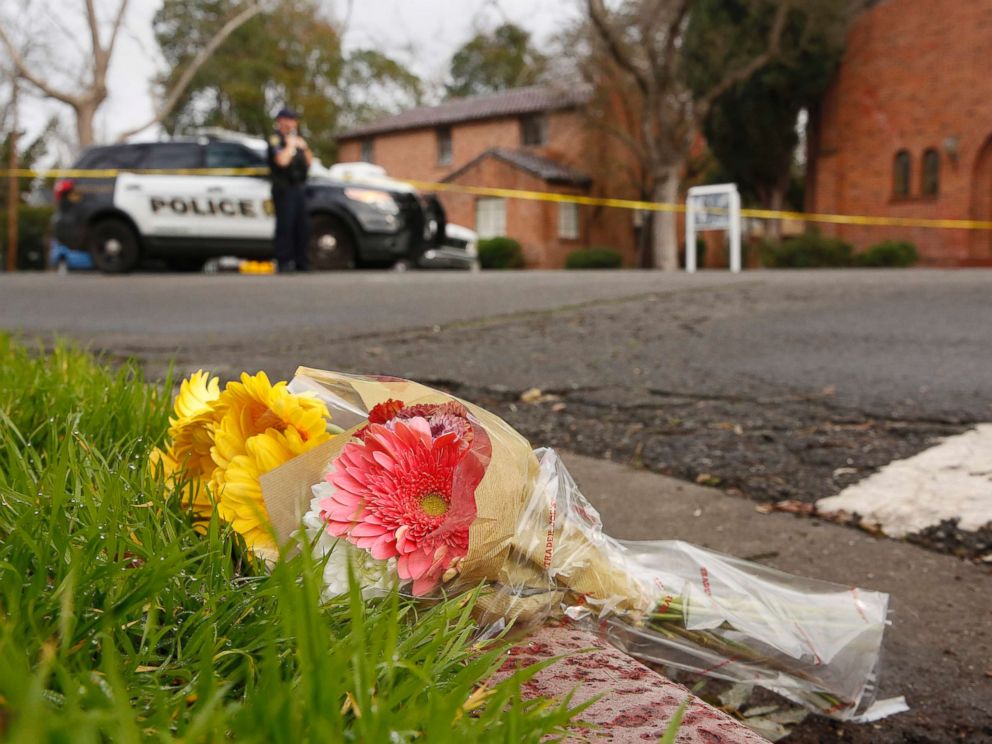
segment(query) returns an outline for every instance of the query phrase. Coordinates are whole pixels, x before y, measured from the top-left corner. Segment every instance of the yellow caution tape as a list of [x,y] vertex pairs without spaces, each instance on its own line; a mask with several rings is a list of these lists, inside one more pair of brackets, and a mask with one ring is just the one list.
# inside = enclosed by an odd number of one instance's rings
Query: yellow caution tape
[[[420,190],[549,202],[611,207],[656,212],[683,213],[687,210],[683,204],[585,196],[537,191],[462,185],[409,179],[395,179]],[[876,226],[913,227],[943,229],[992,230],[992,221],[830,214],[744,208],[740,210],[741,216],[765,220],[777,220],[790,219],[807,222]],[[267,176],[270,169],[263,167],[246,168],[129,169],[60,169],[38,170],[28,169],[0,170],[0,177],[12,175],[19,178],[112,178],[122,173],[151,175]],[[707,212],[720,212],[725,210],[708,208]]]
[[[544,192],[470,186],[405,179],[396,179],[422,190],[428,190],[540,201],[604,206],[662,212],[686,212],[685,206],[681,204],[591,197]],[[740,216],[766,220],[781,219],[793,219],[803,221],[842,224],[984,230],[992,230],[992,221],[891,217],[810,213],[749,208],[741,208]],[[706,212],[725,213],[727,210],[707,208]]]
[[468,186],[406,179],[395,179],[422,190],[449,192],[553,202],[573,203],[596,206],[604,206],[662,212],[685,212],[685,206],[681,204],[621,199],[592,197],[523,190]]
[[935,228],[954,229],[992,230],[992,221],[953,219],[941,219],[846,215],[769,210],[750,208],[742,208],[740,212],[742,217],[751,217],[761,219],[793,219],[805,221],[839,224]]
[[39,170],[29,169],[0,170],[0,177],[14,176],[20,178],[112,178],[124,173],[143,175],[203,175],[226,176],[269,176],[269,169],[265,167],[253,167],[251,168],[201,168],[167,169],[56,169]]

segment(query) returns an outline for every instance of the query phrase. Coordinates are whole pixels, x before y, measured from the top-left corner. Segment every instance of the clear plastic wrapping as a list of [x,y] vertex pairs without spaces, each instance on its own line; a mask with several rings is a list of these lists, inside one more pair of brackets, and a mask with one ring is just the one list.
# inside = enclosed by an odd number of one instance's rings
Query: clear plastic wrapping
[[887,612],[886,594],[797,577],[678,541],[623,542],[605,535],[599,518],[553,449],[535,449],[503,420],[470,403],[408,381],[301,369],[289,388],[296,393],[318,396],[327,406],[337,427],[348,427],[328,443],[261,477],[266,509],[279,539],[286,541],[303,520],[312,549],[326,562],[324,576],[328,595],[345,590],[349,562],[368,595],[398,589],[419,597],[437,596],[484,585],[477,607],[480,632],[487,636],[563,614],[596,630],[632,655],[670,667],[765,687],[822,714],[845,720],[862,715],[874,696],[875,677]]
[[[539,450],[540,474],[518,530],[519,538],[543,544],[531,525],[554,523],[553,535],[544,538],[549,586],[562,591],[557,610],[599,629],[616,645],[643,660],[727,680],[761,685],[824,715],[847,719],[865,712],[874,698],[876,669],[887,615],[888,595],[791,575],[680,541],[618,541],[604,534],[597,512],[585,499],[554,450]],[[530,554],[534,548],[526,545],[511,554],[511,560]],[[599,586],[593,586],[586,574],[591,571],[599,577]]]

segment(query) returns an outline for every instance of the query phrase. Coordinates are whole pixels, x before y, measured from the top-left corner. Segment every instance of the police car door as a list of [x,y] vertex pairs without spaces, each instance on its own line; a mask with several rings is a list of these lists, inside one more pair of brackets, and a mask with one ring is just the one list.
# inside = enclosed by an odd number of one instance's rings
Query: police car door
[[[194,142],[171,142],[167,143],[149,143],[140,167],[145,172],[120,174],[115,187],[115,204],[131,216],[142,235],[167,239],[196,238],[209,233],[216,216],[210,208],[214,185],[207,176],[187,173],[182,171],[203,168],[202,147]],[[176,171],[172,173],[153,172],[162,170]]]
[[265,169],[265,174],[247,175],[214,175],[212,182],[217,190],[218,206],[228,218],[223,221],[223,236],[250,241],[271,241],[274,233],[274,219],[271,198],[271,187],[267,175],[267,165],[263,155],[240,143],[213,140],[206,144],[206,166],[213,169]]

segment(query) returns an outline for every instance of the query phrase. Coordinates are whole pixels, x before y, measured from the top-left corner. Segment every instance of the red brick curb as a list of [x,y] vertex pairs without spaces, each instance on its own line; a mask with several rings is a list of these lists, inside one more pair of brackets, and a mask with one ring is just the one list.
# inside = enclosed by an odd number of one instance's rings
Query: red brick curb
[[677,740],[678,744],[765,744],[766,740],[723,712],[696,698],[685,688],[665,678],[602,640],[592,633],[567,625],[545,627],[511,650],[511,657],[497,675],[498,680],[514,670],[554,656],[566,656],[542,671],[524,685],[525,695],[559,698],[573,691],[573,703],[578,704],[604,692],[603,697],[584,710],[580,717],[589,727],[578,727],[568,742],[657,742],[675,711],[688,695],[692,700],[685,713]]

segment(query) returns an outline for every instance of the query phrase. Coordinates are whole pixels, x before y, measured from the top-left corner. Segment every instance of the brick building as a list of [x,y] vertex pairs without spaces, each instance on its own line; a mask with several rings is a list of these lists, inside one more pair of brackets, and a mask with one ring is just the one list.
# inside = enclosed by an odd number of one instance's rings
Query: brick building
[[[992,220],[992,78],[988,67],[992,46],[992,3],[987,0],[881,0],[855,20],[839,71],[812,120],[806,209],[818,212],[908,217]],[[823,226],[823,232],[837,234],[863,248],[884,239],[909,239],[919,247],[925,265],[992,265],[992,231],[941,230],[922,228]]]
[[[394,177],[477,186],[596,196],[638,197],[624,165],[625,157],[610,140],[591,130],[581,109],[589,96],[588,91],[537,86],[449,101],[436,106],[416,108],[348,131],[339,137],[339,160],[375,162]],[[590,245],[611,246],[622,253],[626,265],[634,264],[637,227],[631,211],[537,201],[529,201],[444,192],[440,195],[451,221],[477,230],[481,237],[505,235],[521,242],[528,267],[560,268],[571,251]]]

